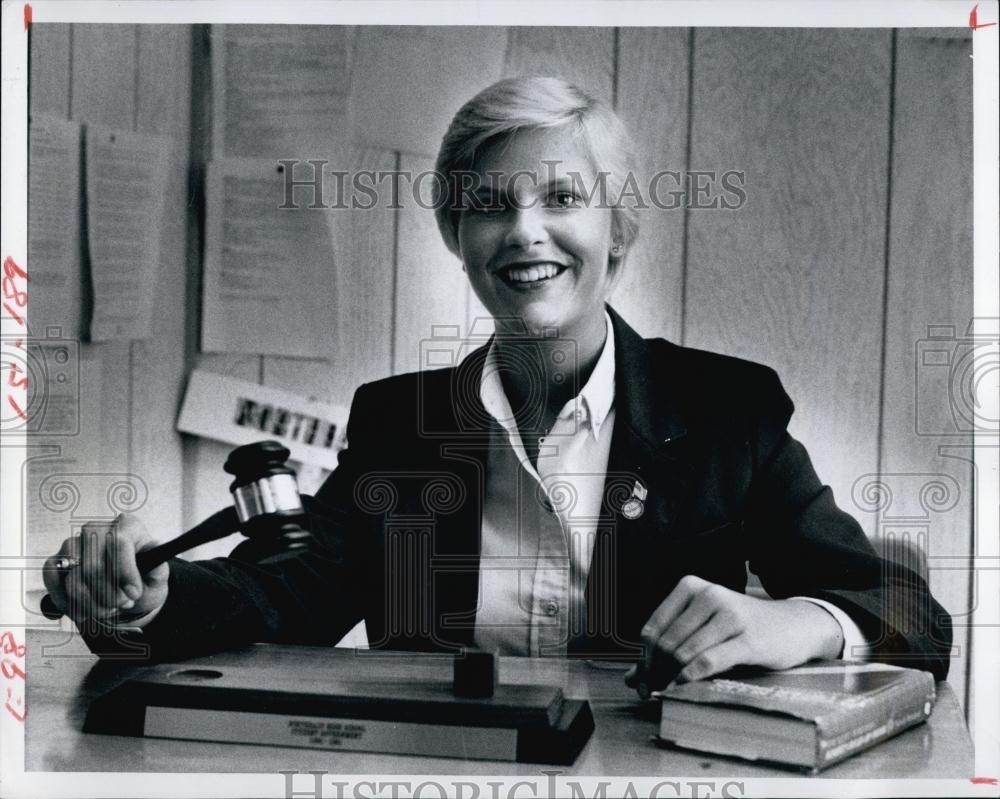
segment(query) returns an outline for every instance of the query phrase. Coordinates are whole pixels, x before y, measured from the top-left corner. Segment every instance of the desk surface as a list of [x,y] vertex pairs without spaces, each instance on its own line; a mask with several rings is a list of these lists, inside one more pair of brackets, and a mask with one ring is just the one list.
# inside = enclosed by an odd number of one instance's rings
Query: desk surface
[[[89,701],[141,670],[140,665],[97,661],[74,634],[35,630],[27,635],[27,724],[24,765],[27,771],[235,772],[256,773],[316,769],[331,773],[410,774],[539,774],[540,765],[335,752],[250,745],[222,744],[84,734],[81,729]],[[799,773],[737,760],[656,747],[650,740],[657,730],[658,705],[642,705],[622,681],[625,665],[550,659],[504,658],[499,662],[501,683],[559,685],[569,697],[590,699],[597,729],[569,773],[581,775],[747,777],[788,777]],[[946,682],[938,685],[938,701],[929,722],[823,772],[828,778],[864,778],[969,777],[973,770],[973,747],[955,696]],[[328,677],[332,667],[389,679],[402,677],[451,679],[451,659],[434,656],[259,644],[246,649],[188,661],[193,664],[253,665],[274,674],[274,681]]]

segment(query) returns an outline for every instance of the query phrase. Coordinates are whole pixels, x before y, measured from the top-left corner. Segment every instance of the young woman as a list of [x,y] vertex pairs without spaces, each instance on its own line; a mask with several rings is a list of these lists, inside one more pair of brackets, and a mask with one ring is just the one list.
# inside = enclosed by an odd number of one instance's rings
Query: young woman
[[[360,387],[355,397],[340,465],[307,508],[318,547],[281,564],[256,565],[229,558],[194,563],[176,560],[140,577],[133,555],[153,542],[138,522],[124,517],[113,532],[90,527],[59,550],[88,564],[63,576],[47,569],[46,584],[59,605],[83,617],[104,619],[106,634],[89,634],[94,650],[139,634],[158,658],[178,657],[258,640],[333,643],[364,618],[372,646],[419,651],[475,644],[506,654],[602,657],[634,661],[626,680],[642,691],[676,680],[700,679],[742,663],[784,668],[818,657],[876,657],[947,674],[951,623],[920,577],[902,568],[886,569],[856,522],[836,507],[801,446],[786,431],[793,407],[774,372],[765,366],[639,337],[608,304],[638,230],[638,212],[619,203],[632,163],[627,133],[611,109],[560,79],[535,77],[500,81],[472,99],[455,115],[437,160],[439,229],[495,323],[496,336],[455,368],[401,375]],[[747,562],[773,599],[745,596]]]

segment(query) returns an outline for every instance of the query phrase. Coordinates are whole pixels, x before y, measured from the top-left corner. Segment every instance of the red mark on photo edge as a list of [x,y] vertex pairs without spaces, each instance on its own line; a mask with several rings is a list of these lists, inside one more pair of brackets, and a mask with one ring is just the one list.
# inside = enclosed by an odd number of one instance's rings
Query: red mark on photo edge
[[[26,308],[28,301],[28,295],[26,290],[18,290],[16,280],[21,279],[28,282],[28,273],[17,264],[9,255],[4,261],[3,266],[2,291],[4,298],[10,300],[19,308]],[[24,320],[10,303],[4,301],[3,306],[14,320],[24,327]]]
[[6,688],[7,700],[5,703],[5,707],[17,721],[24,722],[26,717],[26,712],[19,712],[16,708],[24,708],[24,701],[22,697],[15,696],[11,688]]
[[1000,784],[999,778],[981,777],[975,777],[970,779],[971,784],[997,785]]
[[978,4],[975,5],[969,15],[969,27],[974,30],[993,26],[997,24],[996,22],[984,23],[979,23],[977,14]]
[[17,657],[25,657],[25,645],[18,643],[13,633],[6,631],[0,637],[0,651],[4,654],[13,654]]
[[[2,302],[3,307],[12,318],[21,326],[25,326],[24,318],[15,310],[15,306],[19,308],[26,308],[28,301],[28,295],[26,287],[21,291],[18,286],[18,280],[28,281],[28,273],[18,265],[10,256],[4,259],[2,273],[2,294],[4,298],[12,302]],[[12,362],[7,377],[9,386],[18,389],[28,390],[28,377],[19,377],[20,372],[16,364]],[[23,421],[27,421],[27,416],[24,410],[13,396],[7,395],[8,403]],[[23,341],[19,338],[14,346],[21,347]]]
[[[26,308],[28,301],[28,295],[26,287],[22,291],[18,286],[18,281],[23,280],[26,284],[29,280],[27,271],[22,268],[9,256],[4,259],[2,273],[2,296],[11,302],[2,302],[3,307],[12,318],[21,326],[25,326],[25,321],[15,308]],[[27,376],[19,379],[19,369],[15,363],[11,363],[8,375],[8,385],[17,389],[23,389],[26,393],[28,386]],[[27,421],[27,415],[13,396],[8,395],[7,399],[9,404],[22,420]],[[23,341],[19,338],[14,346],[21,347]]]
[[26,3],[24,6],[23,14],[24,18],[24,27],[26,33],[29,29],[32,22],[32,8],[30,4]]
[[8,314],[20,325],[24,326],[24,319],[19,315],[14,310],[8,303],[3,303],[3,307],[7,310]]
[[[7,686],[5,708],[17,721],[22,722],[26,719],[26,711],[23,694],[23,687],[17,693],[12,686]],[[20,659],[25,656],[25,645],[19,643],[10,631],[5,631],[0,638],[0,650],[4,654]],[[24,681],[26,677],[24,670],[12,659],[5,656],[0,663],[0,670],[5,678],[17,684]]]
[[25,672],[13,661],[9,658],[3,658],[2,662],[0,662],[0,670],[6,678],[10,679],[19,678],[23,680],[26,679]]
[[24,421],[29,421],[26,413],[14,399],[10,396],[8,396],[8,402],[11,407],[18,416]]
[[4,275],[12,279],[15,275],[27,280],[28,276],[27,272],[19,266],[16,263],[11,256],[8,256],[4,259],[3,268]]

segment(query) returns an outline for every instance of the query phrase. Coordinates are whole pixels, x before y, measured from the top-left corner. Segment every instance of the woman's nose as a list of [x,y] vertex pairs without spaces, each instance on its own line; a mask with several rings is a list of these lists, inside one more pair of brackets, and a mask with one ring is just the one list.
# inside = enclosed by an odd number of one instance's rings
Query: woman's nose
[[525,248],[548,241],[548,234],[542,209],[538,208],[536,203],[525,207],[517,207],[512,210],[510,216],[510,227],[505,238],[505,242],[508,246]]

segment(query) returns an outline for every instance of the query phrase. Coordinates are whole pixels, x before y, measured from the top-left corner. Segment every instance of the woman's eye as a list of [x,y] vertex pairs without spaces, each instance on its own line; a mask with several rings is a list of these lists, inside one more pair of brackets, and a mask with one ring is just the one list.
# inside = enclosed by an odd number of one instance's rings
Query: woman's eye
[[559,208],[572,208],[578,206],[578,199],[574,192],[568,191],[558,191],[550,195],[550,205]]

